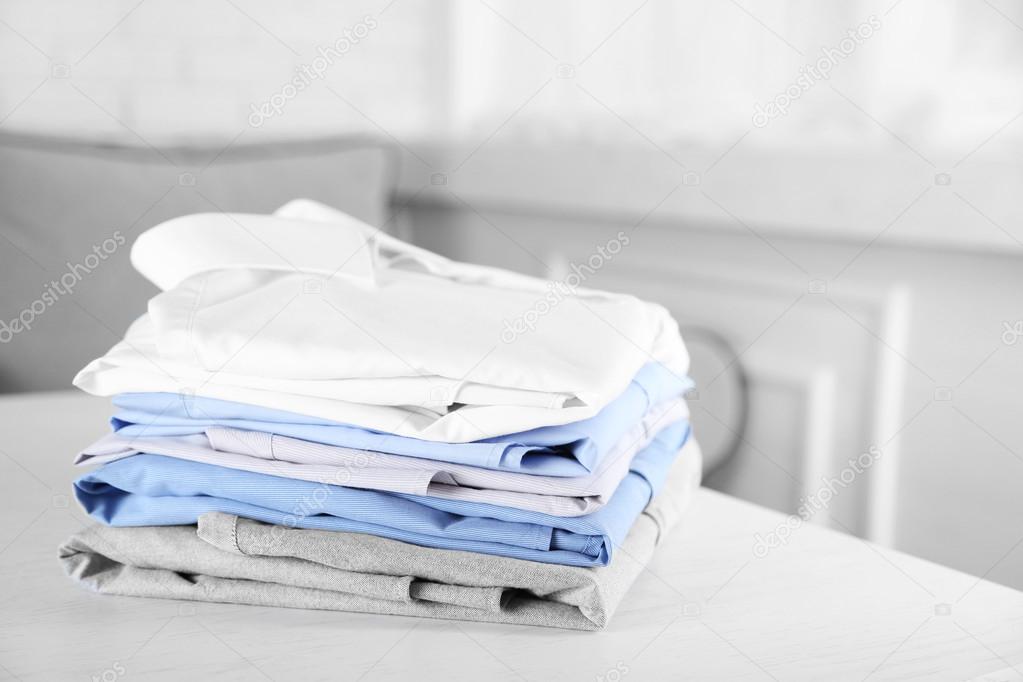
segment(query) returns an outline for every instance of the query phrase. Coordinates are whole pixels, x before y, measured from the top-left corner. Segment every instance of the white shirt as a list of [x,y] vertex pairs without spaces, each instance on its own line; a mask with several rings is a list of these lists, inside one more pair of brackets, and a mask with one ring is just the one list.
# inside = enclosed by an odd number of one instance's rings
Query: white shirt
[[[142,233],[132,248],[132,263],[162,290],[119,345],[81,371],[74,383],[85,390],[99,395],[146,391],[184,392],[307,414],[367,428],[435,441],[463,442],[589,418],[620,393],[643,364],[656,360],[681,376],[688,370],[688,357],[673,319],[662,307],[625,295],[578,289],[552,306],[543,304],[553,289],[550,282],[497,269],[452,261],[384,234],[344,214],[310,201],[290,202],[274,215],[202,214],[173,219]],[[512,321],[520,321],[532,310],[533,328],[515,333]]]

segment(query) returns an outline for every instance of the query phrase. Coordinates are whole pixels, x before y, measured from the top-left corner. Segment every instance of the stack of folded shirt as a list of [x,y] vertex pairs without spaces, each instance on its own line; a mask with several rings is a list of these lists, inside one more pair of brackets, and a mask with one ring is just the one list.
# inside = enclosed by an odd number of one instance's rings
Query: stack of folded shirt
[[140,235],[132,250],[132,264],[162,290],[120,343],[82,370],[74,383],[90,393],[114,397],[113,432],[79,453],[76,464],[101,464],[75,481],[75,497],[99,524],[72,536],[59,551],[71,578],[103,593],[598,629],[603,627],[700,481],[700,452],[691,434],[683,393],[689,389],[687,354],[675,323],[663,308],[632,297],[556,284],[492,268],[459,263],[394,239],[329,207],[296,200],[272,215],[204,214],[171,220]]

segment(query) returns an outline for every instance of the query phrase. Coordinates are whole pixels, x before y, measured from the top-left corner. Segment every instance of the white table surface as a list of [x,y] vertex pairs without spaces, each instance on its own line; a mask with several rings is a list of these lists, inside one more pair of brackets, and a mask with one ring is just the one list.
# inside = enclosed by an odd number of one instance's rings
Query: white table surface
[[1023,680],[1023,593],[808,524],[795,531],[790,542],[759,559],[753,552],[755,533],[765,535],[786,519],[783,515],[703,489],[682,525],[672,533],[622,604],[608,631],[591,633],[383,616],[97,596],[80,589],[63,575],[55,556],[58,543],[89,521],[70,498],[71,458],[77,449],[105,431],[110,408],[105,400],[63,392],[0,397],[0,505],[0,680],[206,680],[394,680],[398,679],[505,680],[762,680],[964,679]]

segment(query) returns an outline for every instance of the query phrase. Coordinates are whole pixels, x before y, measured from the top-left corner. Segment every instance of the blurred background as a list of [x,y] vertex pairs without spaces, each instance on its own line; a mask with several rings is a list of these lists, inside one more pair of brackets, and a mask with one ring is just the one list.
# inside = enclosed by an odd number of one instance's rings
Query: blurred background
[[[67,390],[76,371],[116,342],[155,290],[129,267],[128,248],[138,233],[172,216],[203,211],[268,212],[296,196],[322,200],[402,238],[453,257],[561,280],[622,230],[630,244],[586,278],[586,286],[631,292],[666,305],[680,322],[691,350],[697,389],[689,396],[697,431],[708,452],[707,485],[768,507],[1023,589],[1023,422],[1018,415],[1023,377],[1023,156],[1023,4],[1006,0],[845,2],[775,1],[512,2],[508,0],[307,2],[298,6],[259,0],[114,0],[98,5],[59,0],[5,0],[0,15],[0,392]],[[751,557],[771,537],[751,538]]]

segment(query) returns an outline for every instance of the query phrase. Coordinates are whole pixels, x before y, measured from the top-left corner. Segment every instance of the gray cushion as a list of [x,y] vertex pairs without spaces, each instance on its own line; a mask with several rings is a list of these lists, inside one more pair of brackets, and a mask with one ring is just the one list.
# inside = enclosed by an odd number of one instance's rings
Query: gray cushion
[[[35,137],[0,135],[0,269],[3,285],[0,289],[0,392],[68,387],[76,371],[115,343],[131,321],[141,313],[156,289],[137,274],[129,265],[129,247],[140,232],[171,217],[190,213],[218,211],[268,212],[297,197],[314,198],[381,227],[386,219],[391,181],[396,171],[391,150],[374,141],[346,138],[253,145],[241,143],[157,150],[141,143],[136,146],[107,146]],[[20,316],[30,324],[27,330],[10,323]],[[60,285],[62,275],[73,290],[69,293]]]

